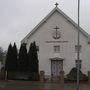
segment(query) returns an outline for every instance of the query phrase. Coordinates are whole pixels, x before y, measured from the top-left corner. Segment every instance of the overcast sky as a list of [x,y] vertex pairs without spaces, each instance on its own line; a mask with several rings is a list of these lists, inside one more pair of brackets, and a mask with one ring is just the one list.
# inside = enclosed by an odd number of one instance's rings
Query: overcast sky
[[[71,18],[76,22],[77,22],[77,1],[79,0],[0,0],[0,46],[3,47],[4,50],[6,50],[10,42],[13,44],[13,42],[17,42],[16,43],[19,49],[20,43],[20,41],[35,27],[55,6],[54,4],[57,2],[59,3],[59,6],[58,7]],[[90,27],[90,0],[81,0],[80,5],[80,24],[83,29],[90,34],[90,29],[89,31]]]

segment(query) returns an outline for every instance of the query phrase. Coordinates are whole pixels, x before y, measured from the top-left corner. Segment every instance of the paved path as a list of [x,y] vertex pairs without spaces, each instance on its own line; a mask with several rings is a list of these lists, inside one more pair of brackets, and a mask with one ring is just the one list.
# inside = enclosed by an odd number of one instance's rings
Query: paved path
[[[0,90],[76,90],[76,84],[66,84],[62,85],[59,83],[43,83],[37,82],[23,81],[0,81]],[[80,90],[90,90],[90,85],[88,84],[80,84]]]

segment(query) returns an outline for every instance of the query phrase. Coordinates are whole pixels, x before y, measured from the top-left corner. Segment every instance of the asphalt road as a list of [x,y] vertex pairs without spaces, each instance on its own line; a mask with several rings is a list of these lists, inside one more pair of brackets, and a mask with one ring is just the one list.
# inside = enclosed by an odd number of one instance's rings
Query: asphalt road
[[[0,90],[76,90],[76,83],[66,83],[63,85],[61,85],[61,84],[57,82],[58,83],[53,82],[55,83],[48,82],[47,84],[47,82],[43,83],[39,82],[23,81],[15,81],[12,80],[8,81],[0,81]],[[90,84],[86,83],[82,84],[80,84],[80,89],[78,90],[90,90]]]

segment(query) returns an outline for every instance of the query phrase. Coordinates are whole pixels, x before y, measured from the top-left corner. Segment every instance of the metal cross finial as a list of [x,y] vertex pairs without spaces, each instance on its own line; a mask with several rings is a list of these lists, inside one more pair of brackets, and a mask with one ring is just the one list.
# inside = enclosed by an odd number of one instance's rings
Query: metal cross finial
[[56,2],[55,6],[56,4],[56,8],[59,4]]

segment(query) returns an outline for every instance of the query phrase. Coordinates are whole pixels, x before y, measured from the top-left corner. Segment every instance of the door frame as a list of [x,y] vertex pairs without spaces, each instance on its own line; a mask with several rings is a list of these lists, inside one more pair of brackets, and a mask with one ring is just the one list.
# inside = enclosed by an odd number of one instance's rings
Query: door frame
[[[57,60],[53,60],[52,58],[51,63],[51,77],[53,77],[52,70],[52,62],[54,61],[58,61],[56,62],[62,61],[62,71],[63,69],[63,59]],[[58,75],[57,74],[57,76],[58,76]]]

